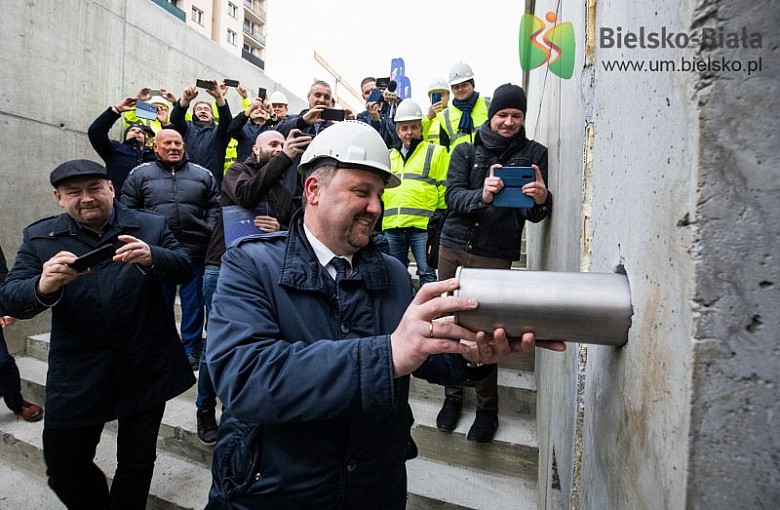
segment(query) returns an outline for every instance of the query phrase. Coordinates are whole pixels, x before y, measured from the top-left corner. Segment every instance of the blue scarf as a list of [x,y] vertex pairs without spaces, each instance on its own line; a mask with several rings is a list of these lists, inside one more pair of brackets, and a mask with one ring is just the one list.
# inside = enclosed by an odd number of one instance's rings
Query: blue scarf
[[468,100],[464,101],[453,99],[453,105],[462,111],[463,113],[460,119],[457,131],[471,134],[474,130],[474,122],[471,113],[479,97],[479,93],[475,91]]

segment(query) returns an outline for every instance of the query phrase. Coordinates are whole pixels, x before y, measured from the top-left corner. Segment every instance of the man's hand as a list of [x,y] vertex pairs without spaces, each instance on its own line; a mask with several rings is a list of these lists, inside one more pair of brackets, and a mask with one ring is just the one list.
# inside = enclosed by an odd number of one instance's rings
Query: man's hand
[[89,273],[89,268],[80,274],[68,265],[76,260],[77,256],[71,252],[65,251],[60,251],[43,264],[43,268],[41,276],[37,284],[36,289],[39,294],[44,296],[53,294],[72,281],[81,274]]
[[380,113],[381,103],[377,102],[367,102],[366,105],[366,110],[370,115],[372,120],[378,121],[380,118]]
[[321,115],[322,111],[327,107],[323,105],[315,105],[306,112],[302,117],[302,118],[306,124],[311,125],[323,122]]
[[564,351],[566,347],[563,342],[545,341],[536,343],[533,333],[525,333],[521,339],[508,339],[505,330],[498,328],[490,336],[485,332],[474,332],[456,324],[452,316],[438,317],[459,311],[476,309],[479,303],[473,298],[442,296],[445,292],[450,293],[459,287],[458,279],[453,278],[444,281],[427,284],[422,286],[409,306],[396,329],[391,335],[391,345],[395,378],[414,372],[431,354],[448,353],[459,353],[468,361],[474,363],[489,364],[498,363],[512,353],[520,354],[530,352],[537,346],[557,351]]
[[538,166],[534,164],[532,166],[534,169],[536,178],[535,182],[526,184],[522,188],[523,193],[533,198],[534,202],[540,205],[545,203],[548,196],[548,192],[542,175]]
[[313,138],[309,135],[301,136],[301,131],[297,129],[291,129],[283,144],[283,152],[292,160],[299,154],[305,151],[306,148]]
[[170,91],[166,89],[162,88],[160,89],[161,95],[162,97],[172,104],[175,104],[177,100],[176,96]]
[[251,102],[249,106],[245,112],[244,112],[247,117],[250,117],[253,112],[259,110],[263,113],[262,118],[263,116],[263,122],[265,122],[267,115],[267,110],[264,103],[262,99],[258,98],[254,98]]
[[463,339],[474,342],[477,338],[475,333],[456,324],[451,320],[434,320],[435,318],[458,311],[476,309],[478,305],[476,299],[441,295],[446,292],[451,292],[459,287],[458,279],[453,279],[431,283],[422,286],[407,309],[398,326],[390,337],[395,378],[414,372],[431,354],[446,353],[456,353],[467,354],[472,351],[467,345],[451,339]]
[[484,203],[488,204],[492,203],[495,195],[497,193],[505,186],[502,179],[494,176],[494,170],[503,166],[499,164],[495,164],[490,167],[489,175],[485,180],[483,186],[482,199]]
[[148,101],[152,98],[150,93],[151,89],[147,87],[143,87],[138,93],[136,97],[138,101],[139,100],[144,101]]
[[4,316],[0,317],[0,326],[4,328],[7,327],[14,325],[16,323],[16,319],[14,317],[8,316]]
[[136,98],[127,96],[129,97],[126,97],[116,105],[116,109],[120,112],[125,112],[130,110],[134,108],[136,104]]
[[119,235],[118,240],[126,243],[117,250],[112,260],[116,262],[133,264],[137,264],[149,268],[154,264],[150,246],[141,240],[129,235]]
[[259,215],[254,217],[254,225],[259,229],[265,232],[275,232],[280,230],[281,226],[277,219],[270,216]]
[[225,102],[224,97],[227,91],[228,87],[223,83],[219,83],[215,80],[207,80],[214,85],[211,89],[206,89],[207,94],[208,94],[215,98],[216,102],[218,106],[224,106]]
[[248,90],[239,83],[239,84],[236,88],[237,91],[240,96],[241,97],[245,99],[249,96]]
[[185,109],[189,107],[191,101],[197,97],[199,93],[198,88],[194,86],[191,86],[184,89],[181,99],[179,101],[180,106]]

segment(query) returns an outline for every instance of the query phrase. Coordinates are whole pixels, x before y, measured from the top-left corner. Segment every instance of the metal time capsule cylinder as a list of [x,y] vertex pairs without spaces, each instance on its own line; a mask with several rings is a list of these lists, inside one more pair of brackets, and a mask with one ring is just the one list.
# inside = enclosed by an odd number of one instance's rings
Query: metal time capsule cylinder
[[627,275],[617,273],[590,273],[487,269],[459,267],[455,275],[461,284],[455,294],[464,297],[475,298],[479,304],[478,309],[456,313],[457,322],[470,330],[491,332],[498,327],[504,328],[510,337],[519,337],[525,332],[534,332],[538,340],[556,340],[616,346],[622,346],[627,343],[632,314],[631,296]]

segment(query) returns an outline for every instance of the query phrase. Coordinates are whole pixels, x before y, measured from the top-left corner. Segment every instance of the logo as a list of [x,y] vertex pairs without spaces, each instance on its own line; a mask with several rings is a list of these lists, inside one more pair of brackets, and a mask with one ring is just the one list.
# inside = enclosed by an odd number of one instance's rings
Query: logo
[[[548,69],[554,74],[563,79],[570,79],[574,69],[575,47],[574,27],[570,21],[558,25],[556,13],[548,12],[545,16],[546,20],[554,26],[548,29],[545,21],[531,14],[522,14],[519,31],[519,56],[521,68],[525,71],[530,71],[548,62]],[[538,41],[540,34],[543,34],[541,38],[543,42]]]

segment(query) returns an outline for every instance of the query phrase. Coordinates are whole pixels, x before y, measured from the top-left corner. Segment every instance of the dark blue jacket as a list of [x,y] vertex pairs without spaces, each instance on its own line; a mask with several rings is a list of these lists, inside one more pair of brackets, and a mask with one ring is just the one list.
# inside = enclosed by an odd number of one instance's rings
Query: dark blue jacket
[[392,109],[389,103],[382,103],[380,110],[380,116],[379,120],[375,120],[371,117],[370,113],[366,110],[357,114],[355,119],[370,125],[376,129],[389,149],[397,146],[400,142],[396,132],[396,126],[392,118]]
[[[299,129],[305,135],[314,137],[321,131],[332,125],[333,121],[324,121],[320,124],[310,125],[305,122],[302,118],[309,109],[304,109],[297,115],[289,115],[277,123],[274,129],[278,131],[286,138],[292,129]],[[294,160],[292,165],[285,173],[282,179],[283,184],[295,199],[300,199],[302,195],[302,185],[298,170],[302,154],[298,154]]]
[[118,235],[127,234],[143,240],[151,247],[154,265],[150,271],[142,271],[134,265],[107,261],[99,263],[64,287],[53,297],[51,334],[46,391],[46,428],[65,428],[92,426],[150,409],[182,393],[194,383],[194,378],[179,337],[173,316],[163,297],[162,283],[182,283],[190,277],[192,267],[185,251],[167,228],[165,220],[157,215],[133,211],[114,201],[114,219],[101,238],[82,228],[67,214],[44,219],[27,227],[14,265],[0,291],[0,310],[19,319],[28,319],[49,308],[37,298],[35,288],[42,272],[43,264],[60,251],[67,250],[78,256],[108,242],[119,248]]
[[235,116],[230,123],[228,130],[228,136],[237,141],[237,151],[236,162],[243,162],[253,154],[252,149],[259,134],[266,131],[274,129],[269,120],[261,125],[254,122],[242,111]]
[[109,139],[109,131],[120,117],[112,108],[108,109],[95,119],[88,129],[88,136],[91,144],[100,157],[104,160],[108,176],[113,184],[116,196],[121,197],[123,184],[130,171],[141,163],[155,160],[155,153],[151,148],[139,146],[135,139],[122,142]]
[[174,105],[170,118],[171,122],[175,128],[182,136],[186,145],[185,149],[189,160],[210,170],[217,181],[217,189],[220,189],[224,171],[225,153],[231,138],[226,134],[232,118],[228,103],[221,107],[217,106],[219,117],[209,124],[196,120],[190,121],[185,120],[186,109],[181,107],[178,100]]
[[445,196],[448,212],[440,237],[441,245],[480,256],[515,260],[519,259],[521,234],[526,220],[536,223],[542,220],[551,212],[553,195],[549,193],[545,204],[536,204],[530,208],[506,208],[483,203],[482,192],[485,178],[489,176],[490,166],[499,162],[502,166],[529,167],[533,164],[539,166],[543,178],[548,186],[547,149],[542,145],[523,136],[517,136],[502,155],[496,155],[486,148],[479,135],[480,130],[489,129],[488,122],[478,128],[474,143],[461,143],[453,150],[447,175]]
[[[394,379],[390,338],[413,296],[413,288],[404,265],[371,244],[354,255],[352,275],[341,281],[339,289],[318,261],[303,231],[300,212],[288,232],[245,238],[229,248],[223,258],[219,280],[213,300],[206,356],[217,393],[225,406],[213,463],[213,482],[209,508],[252,509],[329,509],[404,508],[406,497],[405,463],[411,448],[410,428],[413,420],[408,404],[409,376]],[[486,375],[482,369],[468,369],[459,355],[432,355],[416,374],[442,385]]]

